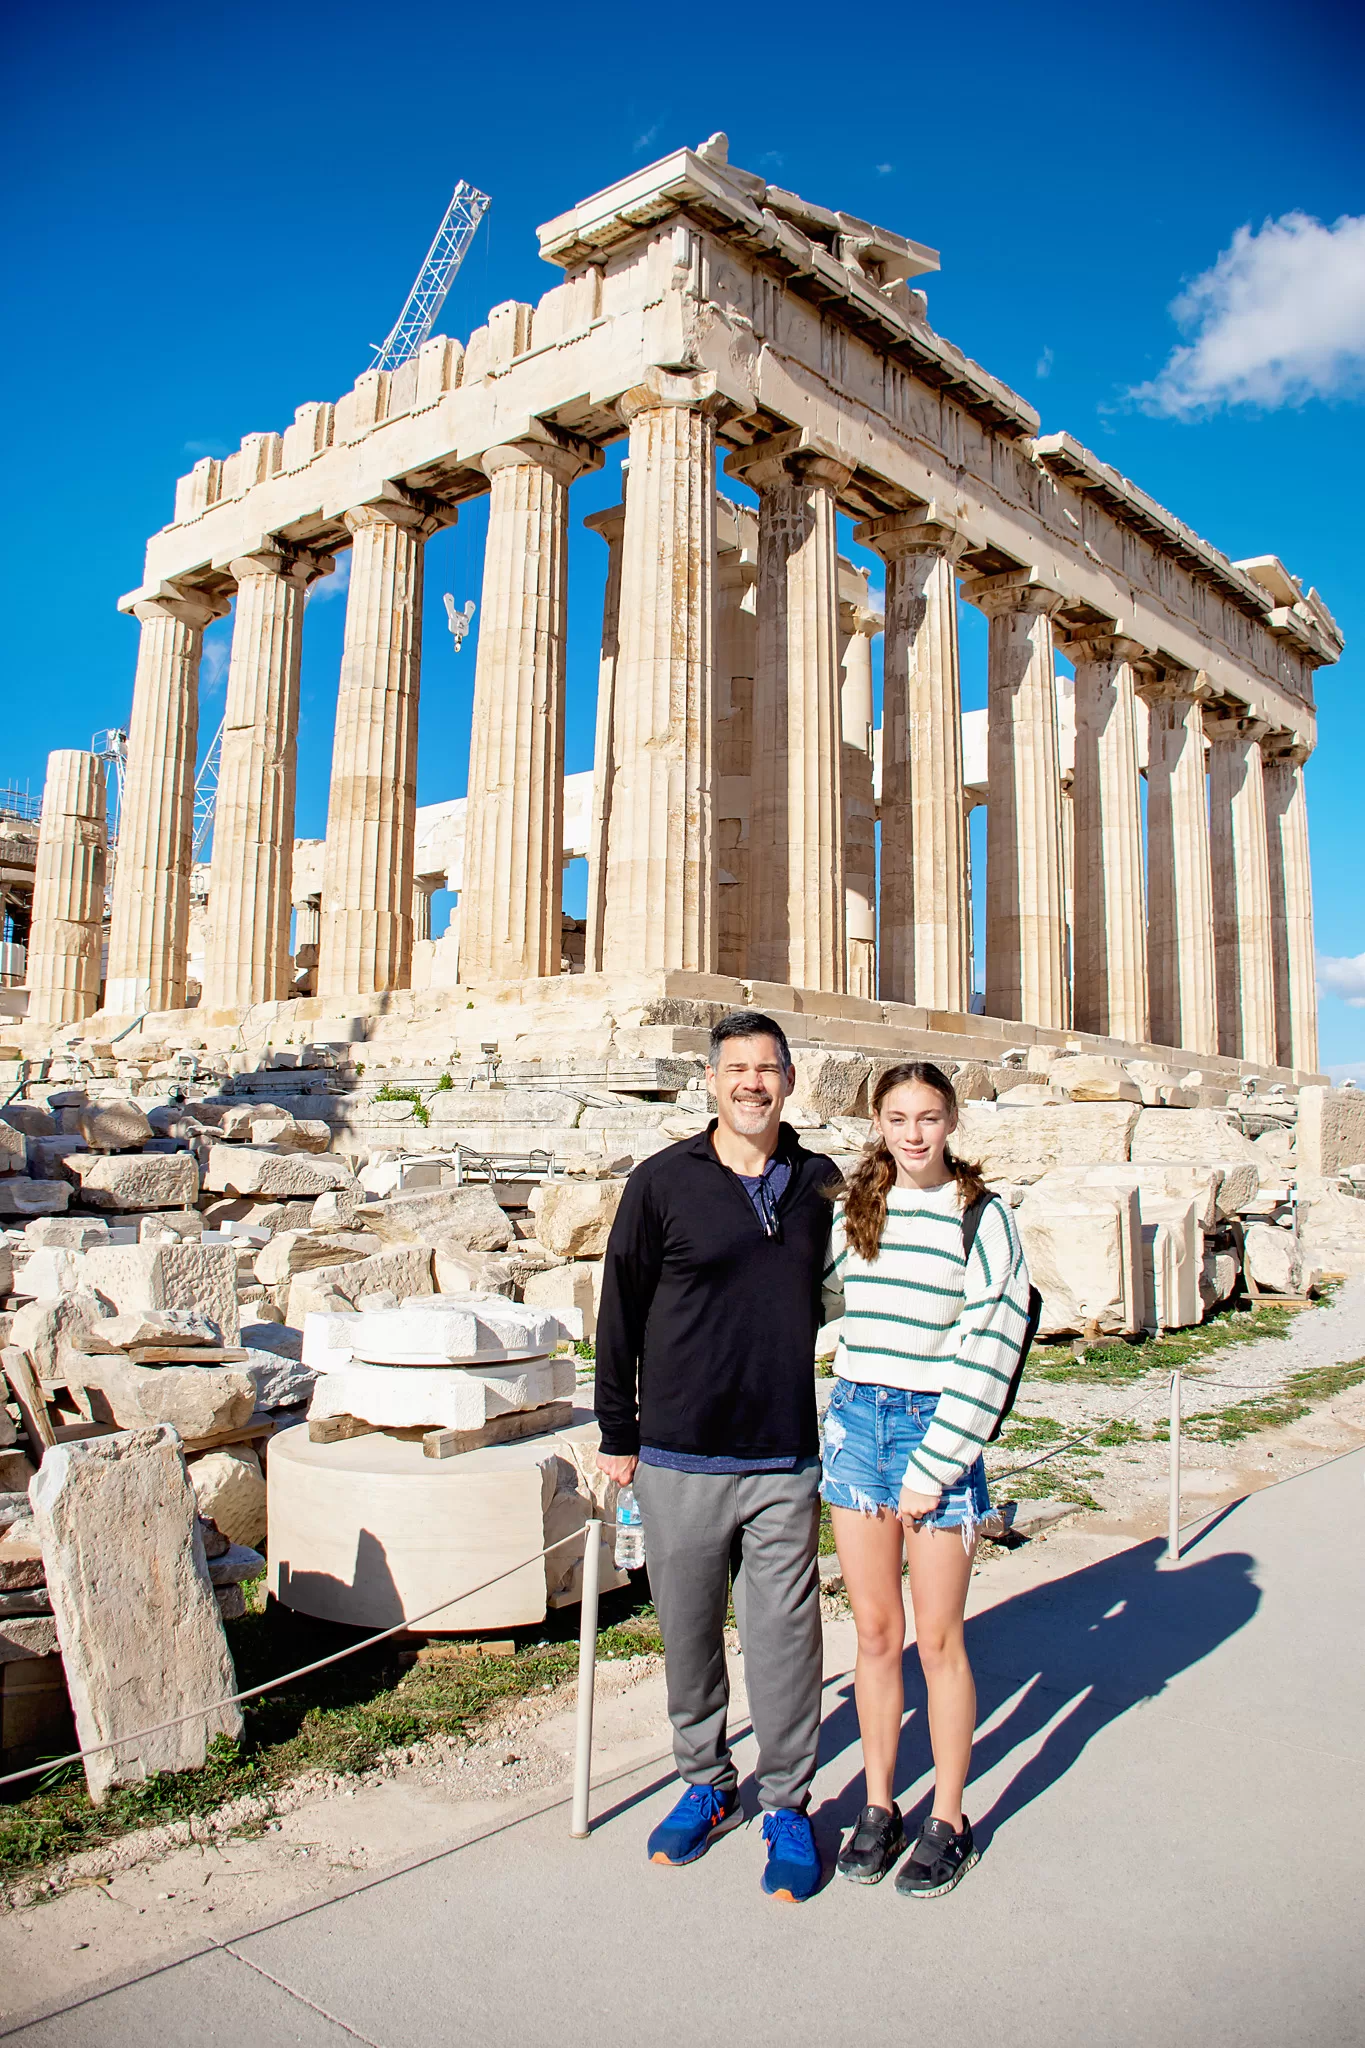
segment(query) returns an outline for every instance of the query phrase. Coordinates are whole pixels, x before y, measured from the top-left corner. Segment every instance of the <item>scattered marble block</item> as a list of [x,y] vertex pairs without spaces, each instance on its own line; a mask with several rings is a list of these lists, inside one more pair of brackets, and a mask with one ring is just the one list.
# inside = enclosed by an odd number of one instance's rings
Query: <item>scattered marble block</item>
[[1143,1191],[1139,1193],[1146,1306],[1146,1327],[1160,1331],[1194,1326],[1201,1321],[1203,1310],[1200,1288],[1203,1239],[1198,1220],[1198,1204],[1194,1198],[1164,1197]]
[[255,1409],[268,1411],[299,1406],[310,1398],[317,1376],[316,1372],[293,1358],[248,1347],[241,1369],[249,1374],[255,1385]]
[[153,1138],[154,1133],[149,1119],[139,1106],[130,1101],[109,1101],[82,1105],[74,1111],[76,1130],[93,1152],[114,1153],[140,1147]]
[[531,1208],[535,1221],[537,1241],[549,1251],[563,1258],[595,1259],[603,1255],[625,1184],[623,1179],[589,1181],[562,1181],[542,1183],[533,1193]]
[[396,1301],[433,1292],[431,1248],[421,1245],[403,1245],[337,1266],[314,1269],[294,1276],[289,1284],[286,1321],[301,1329],[310,1311],[335,1306],[335,1297],[355,1307],[377,1295],[392,1295]]
[[[267,1525],[267,1487],[257,1452],[242,1446],[208,1451],[193,1458],[188,1468],[200,1514],[213,1522],[233,1545],[255,1546],[264,1541]],[[215,1585],[221,1581],[210,1566]]]
[[[310,1443],[306,1429],[290,1429],[274,1439],[268,1463],[270,1549],[267,1588],[283,1606],[350,1626],[387,1627],[406,1621],[432,1633],[513,1626],[543,1621],[549,1605],[576,1598],[581,1543],[566,1542],[542,1560],[544,1546],[581,1529],[590,1512],[614,1513],[614,1494],[596,1470],[597,1425],[587,1412],[579,1409],[569,1430],[481,1449],[448,1459],[426,1459],[421,1442],[375,1434],[326,1445]],[[610,1536],[603,1536],[601,1590],[628,1583],[614,1565]],[[458,1596],[515,1566],[520,1567],[481,1592]]]
[[470,1251],[498,1251],[513,1241],[514,1229],[492,1190],[485,1186],[443,1187],[392,1194],[381,1203],[371,1205],[364,1218],[366,1225],[391,1242],[427,1242],[445,1238]]
[[1305,1266],[1298,1238],[1294,1230],[1267,1223],[1254,1223],[1246,1228],[1244,1241],[1245,1269],[1249,1280],[1258,1290],[1294,1296],[1304,1292]]
[[553,1267],[528,1276],[523,1286],[523,1300],[528,1305],[552,1310],[568,1333],[576,1340],[594,1337],[596,1329],[596,1307],[592,1265],[576,1261]]
[[81,1254],[64,1248],[48,1246],[39,1248],[31,1253],[17,1274],[13,1276],[15,1293],[34,1299],[48,1301],[74,1290],[80,1285]]
[[362,1167],[357,1177],[362,1188],[381,1198],[397,1193],[439,1188],[442,1184],[442,1167],[439,1161],[416,1158],[410,1160],[400,1159],[375,1162]]
[[35,1249],[58,1248],[76,1252],[82,1252],[109,1241],[110,1227],[102,1218],[78,1216],[37,1217],[24,1227],[24,1244]]
[[138,1234],[139,1242],[172,1240],[193,1241],[202,1238],[204,1231],[204,1218],[198,1210],[167,1210],[139,1216]]
[[1055,1058],[1048,1070],[1048,1081],[1072,1102],[1118,1102],[1141,1103],[1143,1099],[1141,1086],[1117,1059],[1101,1055],[1081,1055]]
[[189,1152],[120,1154],[84,1152],[71,1155],[63,1162],[67,1177],[79,1186],[81,1203],[96,1210],[123,1212],[163,1209],[184,1210],[196,1204],[201,1186],[198,1163]]
[[84,1349],[93,1354],[119,1354],[138,1346],[220,1347],[224,1341],[219,1326],[208,1317],[195,1310],[179,1309],[136,1309],[107,1317],[91,1326]]
[[297,1273],[359,1260],[381,1251],[383,1247],[379,1238],[363,1230],[327,1232],[318,1232],[310,1228],[306,1230],[278,1231],[257,1253],[254,1264],[255,1277],[267,1286],[278,1286]]
[[1296,1142],[1299,1165],[1304,1172],[1328,1176],[1337,1173],[1365,1155],[1365,1090],[1332,1088],[1310,1085],[1299,1090]]
[[1140,1212],[1135,1188],[1093,1186],[1072,1193],[1032,1188],[1014,1213],[1033,1282],[1044,1299],[1039,1335],[1045,1339],[1066,1334],[1136,1335],[1146,1324],[1146,1304]]
[[1131,1156],[1134,1161],[1185,1160],[1208,1164],[1246,1163],[1254,1167],[1258,1158],[1251,1140],[1246,1137],[1234,1112],[1215,1108],[1174,1109],[1168,1108],[1143,1108],[1132,1137]]
[[1142,1111],[1137,1103],[1062,1103],[1057,1105],[998,1109],[974,1101],[961,1104],[958,1136],[954,1141],[963,1156],[981,1162],[986,1181],[1036,1181],[1058,1167],[1127,1162],[1132,1132],[1141,1114],[1168,1114]]
[[123,1430],[170,1424],[185,1438],[193,1439],[242,1428],[252,1417],[256,1401],[256,1382],[243,1366],[141,1366],[122,1357],[89,1358],[81,1361],[80,1383],[98,1390],[114,1422]]
[[461,1297],[436,1296],[403,1304],[396,1309],[373,1312],[359,1319],[351,1338],[356,1357],[375,1364],[411,1367],[468,1362],[482,1357],[552,1350],[564,1333],[555,1313],[497,1295]]
[[111,1315],[110,1306],[88,1287],[52,1299],[29,1302],[15,1314],[9,1341],[29,1356],[38,1379],[63,1377],[70,1356],[88,1349],[95,1327]]
[[20,1174],[0,1175],[0,1219],[9,1217],[26,1218],[59,1214],[67,1209],[71,1193],[71,1186],[64,1181],[32,1179]]
[[458,1430],[478,1429],[497,1416],[538,1408],[573,1394],[575,1374],[573,1359],[544,1357],[530,1361],[480,1367],[398,1367],[369,1364],[356,1359],[318,1376],[309,1405],[309,1422],[350,1414],[379,1428],[442,1428]]
[[27,1134],[8,1120],[0,1120],[0,1174],[22,1174],[27,1164],[28,1156]]
[[[201,1766],[214,1735],[241,1736],[241,1709],[214,1705],[236,1691],[236,1682],[196,1520],[195,1498],[175,1431],[159,1428],[59,1445],[48,1451],[30,1492],[80,1745],[114,1744],[85,1759],[89,1796],[99,1805],[115,1785],[139,1782],[156,1772]],[[200,1707],[211,1710],[178,1726],[121,1746],[118,1739]]]
[[329,1190],[354,1186],[354,1176],[339,1159],[309,1154],[282,1153],[234,1144],[223,1143],[210,1146],[204,1185],[206,1190],[244,1197],[285,1199],[316,1196]]
[[218,1325],[224,1344],[233,1345],[238,1341],[237,1252],[228,1245],[183,1242],[177,1243],[117,1245],[96,1248],[85,1254],[84,1283],[109,1301],[119,1312],[150,1309],[196,1310]]

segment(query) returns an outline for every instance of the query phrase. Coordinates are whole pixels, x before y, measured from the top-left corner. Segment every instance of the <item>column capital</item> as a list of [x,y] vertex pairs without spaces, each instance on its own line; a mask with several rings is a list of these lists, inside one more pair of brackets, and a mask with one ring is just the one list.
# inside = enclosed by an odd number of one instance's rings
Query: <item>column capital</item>
[[1314,749],[1295,734],[1285,729],[1270,729],[1261,738],[1262,752],[1268,760],[1286,760],[1302,768]]
[[855,541],[876,551],[887,561],[911,554],[932,554],[956,563],[972,545],[955,523],[939,516],[936,505],[931,503],[913,512],[892,514],[859,523],[854,530]]
[[1017,613],[1027,613],[1051,616],[1067,601],[1065,595],[1036,579],[1035,572],[1021,569],[996,575],[964,579],[961,594],[990,618]]
[[1149,704],[1172,702],[1179,703],[1204,702],[1213,693],[1204,674],[1156,657],[1136,662],[1135,687],[1138,694]]
[[627,427],[638,413],[675,407],[696,410],[713,415],[728,409],[728,403],[718,391],[715,373],[710,371],[673,369],[653,364],[645,372],[640,382],[623,393],[617,402],[617,411]]
[[335,557],[299,548],[293,548],[282,542],[275,546],[266,546],[231,560],[226,566],[238,585],[253,577],[277,577],[305,588],[319,577],[331,573],[335,566]]
[[592,443],[571,435],[555,433],[541,423],[533,421],[527,434],[485,450],[477,459],[478,465],[490,479],[500,470],[508,467],[537,466],[566,487],[585,471],[601,467],[604,458],[601,450]]
[[183,587],[170,583],[161,583],[155,592],[141,598],[129,607],[133,616],[141,622],[162,618],[170,618],[192,629],[203,629],[215,619],[226,615],[230,609],[230,598],[193,587]]
[[850,635],[860,634],[870,640],[884,630],[884,615],[868,607],[864,607],[842,599],[839,605],[839,621],[841,630]]
[[442,526],[455,524],[459,515],[455,506],[414,494],[400,493],[396,486],[387,485],[383,496],[372,501],[346,510],[342,515],[342,522],[350,534],[392,526],[400,527],[412,533],[415,538],[424,539]]
[[610,547],[619,545],[624,534],[626,507],[623,502],[585,517],[582,523],[585,528],[597,534]]
[[766,436],[726,457],[725,473],[745,482],[760,493],[779,484],[812,484],[831,490],[836,496],[845,489],[853,473],[853,465],[847,462],[834,443],[799,427],[774,436]]

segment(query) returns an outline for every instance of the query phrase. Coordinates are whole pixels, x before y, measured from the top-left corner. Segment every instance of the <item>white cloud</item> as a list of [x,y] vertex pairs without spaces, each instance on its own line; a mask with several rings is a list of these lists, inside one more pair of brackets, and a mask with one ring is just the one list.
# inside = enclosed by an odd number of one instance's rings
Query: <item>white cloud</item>
[[224,458],[231,452],[223,442],[213,439],[201,440],[191,439],[183,443],[183,452],[193,457],[197,460],[205,457]]
[[883,162],[875,166],[876,171],[879,176],[886,176],[891,174],[895,171],[895,166],[888,162]]
[[637,153],[642,152],[653,143],[659,131],[657,123],[636,138],[632,148]]
[[1045,346],[1035,366],[1035,375],[1040,379],[1045,379],[1050,375],[1054,360],[1054,354],[1051,346]]
[[230,634],[226,629],[215,633],[211,629],[204,635],[199,676],[199,691],[201,699],[214,696],[224,688],[230,656]]
[[1319,955],[1317,961],[1317,978],[1320,989],[1339,997],[1351,1007],[1365,1008],[1365,952],[1353,957],[1335,957]]
[[1290,212],[1255,231],[1241,226],[1213,266],[1192,281],[1170,307],[1173,316],[1192,341],[1176,349],[1158,376],[1127,394],[1149,412],[1186,419],[1237,403],[1269,408],[1346,395],[1365,388],[1365,216],[1343,216],[1331,227],[1301,212]]
[[348,549],[337,561],[336,568],[329,574],[318,578],[310,584],[305,594],[305,607],[314,603],[323,602],[345,594],[349,584],[349,576],[352,557]]

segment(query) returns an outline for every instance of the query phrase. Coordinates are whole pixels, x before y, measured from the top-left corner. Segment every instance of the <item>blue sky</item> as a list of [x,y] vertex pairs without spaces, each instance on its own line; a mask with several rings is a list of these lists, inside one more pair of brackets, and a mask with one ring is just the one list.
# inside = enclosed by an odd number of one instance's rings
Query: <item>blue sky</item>
[[[0,782],[40,787],[47,750],[127,719],[137,639],[114,600],[139,581],[145,535],[170,518],[175,477],[254,430],[284,427],[298,404],[348,389],[395,317],[458,175],[494,198],[440,325],[463,337],[499,299],[536,299],[556,278],[537,256],[534,226],[635,166],[724,127],[734,160],[814,199],[866,216],[940,248],[943,274],[926,279],[932,322],[1038,406],[1046,432],[1066,427],[1233,557],[1273,552],[1321,592],[1348,636],[1347,658],[1319,675],[1320,746],[1309,771],[1319,952],[1330,961],[1322,1008],[1323,1061],[1365,1067],[1365,920],[1359,884],[1364,598],[1358,573],[1365,415],[1365,182],[1360,11],[1306,0],[1289,17],[1265,4],[1095,7],[833,10],[798,4],[731,18],[630,7],[471,11],[414,0],[396,16],[341,0],[323,14],[240,3],[219,11],[76,4],[54,11],[10,21],[6,121],[10,367],[6,381]],[[419,797],[428,802],[463,790],[474,641],[453,656],[440,595],[479,596],[482,512],[430,544]],[[309,607],[300,747],[299,831],[322,833],[343,600],[335,591]],[[574,542],[568,766],[589,766],[603,548],[581,531]],[[210,635],[202,695],[205,738],[221,714],[226,636]],[[984,637],[964,620],[964,700],[984,702]],[[615,500],[615,459],[573,493],[582,514]]]

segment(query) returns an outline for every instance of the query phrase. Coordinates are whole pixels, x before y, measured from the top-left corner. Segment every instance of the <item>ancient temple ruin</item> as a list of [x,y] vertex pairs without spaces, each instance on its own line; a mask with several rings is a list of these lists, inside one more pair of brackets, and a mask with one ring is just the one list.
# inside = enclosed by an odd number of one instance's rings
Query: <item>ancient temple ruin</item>
[[[234,610],[201,1000],[190,1021],[207,1034],[257,1008],[269,1030],[327,1039],[339,1017],[448,1013],[474,1039],[519,1002],[542,1023],[520,1040],[528,1057],[549,1056],[546,1003],[579,1005],[582,1046],[629,988],[637,1027],[685,1033],[717,1002],[756,1000],[791,1021],[794,1037],[873,1050],[1038,1040],[1312,1074],[1317,1064],[1311,885],[1302,767],[1316,740],[1313,671],[1342,652],[1332,615],[1272,556],[1234,564],[1182,523],[935,332],[913,279],[938,267],[935,251],[738,170],[719,136],[634,173],[540,228],[541,255],[564,275],[536,304],[499,304],[466,343],[436,337],[396,373],[377,372],[179,480],[173,521],[149,539],[143,584],[120,601],[141,630],[102,1019],[182,1011],[186,1003],[199,650],[207,622]],[[460,891],[458,988],[413,994],[417,721],[424,541],[476,494],[490,494]],[[630,442],[625,503],[590,520],[609,552],[590,815],[584,975],[561,977],[567,536],[573,484],[621,436]],[[305,591],[352,550],[327,829],[316,895],[316,993],[296,997],[290,951],[295,739]],[[957,592],[989,618],[985,1015],[972,1017],[972,939],[956,614]],[[91,919],[95,853],[75,853],[35,908],[30,1029],[89,1017],[98,1002],[73,905]],[[838,512],[885,562],[885,614],[837,547]],[[1064,780],[1054,660],[1074,664],[1074,763]],[[883,745],[874,792],[871,639],[884,633]],[[95,812],[88,793],[52,813],[73,849]],[[722,468],[758,494],[757,514],[717,493]]]

